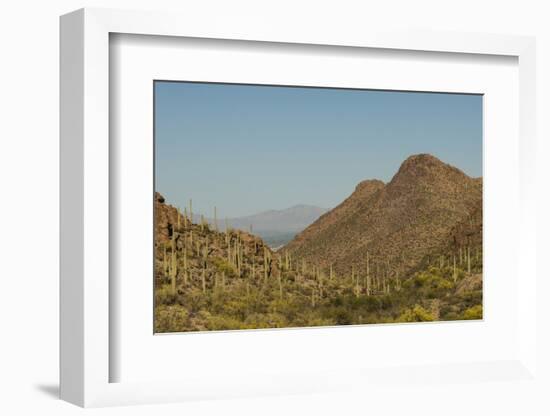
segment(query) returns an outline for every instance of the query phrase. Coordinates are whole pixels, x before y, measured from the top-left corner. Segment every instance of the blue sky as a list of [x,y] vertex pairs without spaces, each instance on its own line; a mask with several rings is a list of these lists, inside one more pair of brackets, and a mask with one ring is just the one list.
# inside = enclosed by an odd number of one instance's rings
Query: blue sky
[[192,197],[195,211],[210,216],[215,205],[220,218],[247,215],[270,209],[283,209],[300,203],[332,208],[346,198],[361,180],[376,178],[387,182],[395,174],[403,160],[412,154],[429,153],[459,168],[471,176],[482,176],[482,96],[473,95],[238,85],[156,81],[155,89],[155,189],[165,196],[168,203],[184,207]]

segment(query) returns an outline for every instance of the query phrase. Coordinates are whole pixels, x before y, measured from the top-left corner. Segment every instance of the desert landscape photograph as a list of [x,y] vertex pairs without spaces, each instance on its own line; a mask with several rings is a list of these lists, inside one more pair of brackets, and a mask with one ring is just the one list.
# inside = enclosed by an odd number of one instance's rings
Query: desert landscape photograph
[[186,82],[154,81],[155,150],[154,221],[154,333],[162,333],[472,320],[483,320],[483,180],[482,95],[441,93]]

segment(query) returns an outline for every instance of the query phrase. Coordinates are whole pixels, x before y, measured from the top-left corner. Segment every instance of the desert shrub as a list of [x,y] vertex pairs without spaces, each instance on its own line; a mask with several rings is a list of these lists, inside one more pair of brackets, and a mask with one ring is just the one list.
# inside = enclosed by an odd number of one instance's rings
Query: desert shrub
[[323,309],[322,314],[323,319],[331,319],[335,324],[344,325],[348,325],[354,323],[354,315],[350,309],[344,306],[340,305],[341,306],[330,306]]
[[434,319],[433,315],[428,311],[421,306],[417,304],[412,308],[408,308],[402,312],[400,316],[397,318],[396,322],[418,322],[433,321]]
[[474,291],[467,291],[461,294],[460,294],[459,298],[461,302],[465,303],[468,307],[470,307],[478,305],[482,303],[482,291],[480,290],[476,290]]
[[344,303],[343,297],[341,296],[337,296],[332,299],[331,300],[331,304],[335,306],[342,306]]
[[308,322],[306,326],[331,326],[336,324],[336,322],[332,319],[326,319],[318,317],[313,317],[312,319],[308,320]]
[[483,309],[481,304],[480,304],[469,308],[465,310],[462,317],[466,320],[471,320],[482,319],[483,317]]
[[209,330],[222,330],[243,329],[247,329],[243,322],[239,320],[229,316],[223,315],[213,315],[208,318],[206,325]]
[[443,270],[430,267],[427,271],[417,272],[413,277],[408,279],[403,282],[403,288],[409,292],[409,297],[414,297],[419,300],[422,299],[428,299],[441,298],[454,289],[455,286],[451,275],[449,278],[445,277]]
[[180,298],[179,303],[189,309],[192,313],[196,313],[202,309],[206,308],[209,304],[208,299],[202,292],[199,288],[190,288],[185,295]]
[[248,310],[248,305],[245,298],[241,298],[240,299],[234,298],[230,298],[232,299],[227,299],[223,308],[223,314],[226,315],[231,316],[239,320],[244,320],[247,314]]
[[155,308],[155,318],[154,322],[155,326],[155,332],[165,332],[182,331],[187,329],[190,327],[188,310],[180,306],[172,306],[160,305]]
[[230,278],[232,277],[236,277],[237,274],[234,266],[226,261],[226,260],[219,257],[215,257],[212,261],[214,265],[219,273],[225,273],[226,277]]
[[164,284],[155,288],[155,305],[171,305],[176,303],[177,298],[177,294],[172,293],[171,286]]

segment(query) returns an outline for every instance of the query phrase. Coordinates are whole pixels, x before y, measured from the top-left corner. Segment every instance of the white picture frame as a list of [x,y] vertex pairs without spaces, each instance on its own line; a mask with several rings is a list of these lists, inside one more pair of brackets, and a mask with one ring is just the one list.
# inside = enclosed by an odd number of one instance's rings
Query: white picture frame
[[391,32],[365,30],[360,33],[306,32],[296,29],[282,28],[268,22],[228,22],[221,19],[206,27],[189,16],[169,14],[99,9],[83,9],[61,17],[61,357],[61,398],[84,407],[191,400],[199,398],[240,397],[267,394],[290,394],[332,391],[391,383],[412,371],[381,367],[367,371],[338,368],[328,371],[323,379],[315,372],[295,374],[287,371],[261,379],[244,380],[222,373],[217,381],[205,376],[172,381],[112,382],[110,367],[119,358],[110,347],[110,285],[109,278],[113,261],[109,253],[110,225],[110,173],[113,169],[109,146],[110,116],[109,36],[113,33],[282,43],[395,50],[428,51],[442,53],[516,56],[519,68],[519,203],[517,258],[524,276],[518,288],[518,353],[505,360],[464,363],[418,364],[414,371],[416,377],[429,384],[435,380],[456,380],[480,382],[479,373],[488,378],[536,382],[536,287],[535,250],[536,227],[534,190],[535,160],[535,42],[533,38],[516,36],[454,33]]

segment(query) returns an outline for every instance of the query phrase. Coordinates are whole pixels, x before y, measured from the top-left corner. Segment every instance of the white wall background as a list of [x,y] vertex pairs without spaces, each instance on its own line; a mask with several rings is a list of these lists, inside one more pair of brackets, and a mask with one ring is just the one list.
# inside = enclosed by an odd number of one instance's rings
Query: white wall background
[[[230,1],[106,0],[71,1],[67,0],[12,0],[3,2],[0,13],[0,177],[2,193],[0,208],[0,313],[2,328],[0,347],[0,413],[10,415],[41,413],[61,415],[79,413],[83,410],[56,400],[58,377],[58,240],[58,16],[81,7],[108,7],[142,9],[176,10],[194,14],[208,23],[209,14],[235,15],[266,16],[285,25],[333,27],[359,27],[370,24],[447,30],[536,35],[538,43],[538,93],[539,171],[539,263],[542,267],[549,248],[548,242],[550,202],[548,197],[550,118],[550,34],[548,2],[543,0],[450,0],[338,1],[234,0]],[[363,413],[392,414],[408,397],[394,397],[389,389],[387,396],[376,402],[385,404],[372,410],[368,392],[363,395],[341,393],[325,395],[191,403],[186,404],[93,410],[100,414],[168,414],[219,415],[228,414],[251,415]],[[550,405],[541,391],[499,383],[482,392],[465,384],[457,384],[452,395],[435,385],[423,408],[410,408],[408,414],[549,414]],[[541,362],[548,371],[549,331],[540,331],[542,346]],[[543,280],[538,289],[540,293],[550,293],[550,284]],[[540,305],[541,315],[550,317],[549,302]],[[412,389],[410,395],[419,394]]]

